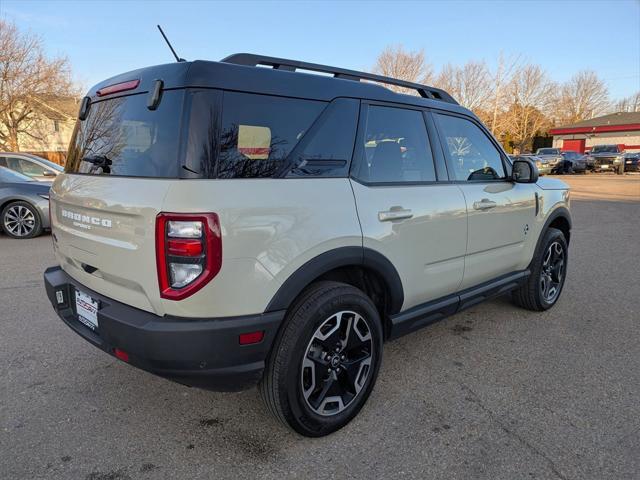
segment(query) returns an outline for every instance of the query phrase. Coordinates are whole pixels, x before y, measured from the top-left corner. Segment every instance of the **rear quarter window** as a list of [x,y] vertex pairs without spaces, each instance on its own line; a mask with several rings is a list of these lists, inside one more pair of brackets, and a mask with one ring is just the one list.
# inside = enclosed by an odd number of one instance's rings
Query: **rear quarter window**
[[311,127],[326,106],[326,102],[244,93],[201,90],[192,92],[186,164],[194,172],[206,178],[230,179],[235,178],[272,178],[286,174],[290,167],[288,160],[289,155]]

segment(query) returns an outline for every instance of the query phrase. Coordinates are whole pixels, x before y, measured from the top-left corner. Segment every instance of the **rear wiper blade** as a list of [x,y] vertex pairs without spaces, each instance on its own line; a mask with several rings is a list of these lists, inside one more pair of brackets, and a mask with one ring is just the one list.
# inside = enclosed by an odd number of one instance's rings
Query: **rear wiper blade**
[[112,165],[112,160],[105,156],[101,155],[97,155],[93,156],[87,156],[82,158],[82,162],[87,162],[99,167]]

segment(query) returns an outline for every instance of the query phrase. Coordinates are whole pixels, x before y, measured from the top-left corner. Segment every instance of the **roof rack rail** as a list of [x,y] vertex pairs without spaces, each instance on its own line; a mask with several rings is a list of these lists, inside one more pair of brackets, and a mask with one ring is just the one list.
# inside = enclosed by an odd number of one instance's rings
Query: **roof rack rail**
[[247,66],[269,66],[274,69],[290,71],[295,71],[300,69],[331,74],[336,78],[358,81],[365,80],[412,89],[417,91],[421,97],[455,104],[459,104],[452,96],[445,91],[441,89],[424,85],[375,74],[340,68],[330,66],[287,59],[244,53],[240,53],[231,55],[221,60],[222,62]]

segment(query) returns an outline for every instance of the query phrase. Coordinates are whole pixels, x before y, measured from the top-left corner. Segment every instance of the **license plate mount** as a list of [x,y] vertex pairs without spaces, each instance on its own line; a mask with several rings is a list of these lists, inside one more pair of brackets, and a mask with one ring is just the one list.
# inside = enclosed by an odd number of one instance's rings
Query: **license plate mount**
[[99,307],[99,301],[94,299],[89,295],[79,290],[75,291],[76,310],[78,321],[89,328],[94,331],[98,331],[98,321],[97,314]]

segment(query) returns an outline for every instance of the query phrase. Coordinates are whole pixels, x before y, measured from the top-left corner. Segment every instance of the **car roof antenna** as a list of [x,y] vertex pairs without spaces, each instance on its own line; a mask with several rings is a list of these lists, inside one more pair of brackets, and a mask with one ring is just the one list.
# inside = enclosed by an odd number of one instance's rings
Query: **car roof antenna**
[[160,25],[157,25],[157,27],[172,53],[176,59],[177,62],[185,62],[186,60],[182,58],[179,57],[166,36]]

